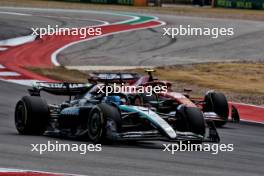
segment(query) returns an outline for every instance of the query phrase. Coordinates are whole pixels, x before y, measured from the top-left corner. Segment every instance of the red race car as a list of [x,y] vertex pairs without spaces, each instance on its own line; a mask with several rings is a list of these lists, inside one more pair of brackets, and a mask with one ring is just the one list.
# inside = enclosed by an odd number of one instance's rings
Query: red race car
[[151,94],[143,93],[129,93],[130,103],[134,105],[141,106],[147,106],[155,109],[158,113],[174,115],[174,113],[177,113],[177,109],[181,106],[190,107],[195,107],[200,109],[203,113],[205,120],[212,120],[217,127],[222,126],[228,122],[229,120],[233,122],[239,122],[240,118],[237,110],[234,105],[229,106],[226,96],[222,93],[213,91],[209,91],[205,94],[204,98],[194,98],[190,97],[189,93],[192,90],[185,89],[183,93],[176,92],[172,91],[172,83],[168,81],[159,80],[153,77],[153,73],[156,70],[150,69],[145,70],[149,74],[147,75],[141,76],[135,73],[91,73],[89,81],[95,83],[99,82],[103,82],[108,84],[115,83],[125,83],[130,86],[137,87],[143,87],[147,88],[152,87],[166,87],[166,91],[157,93],[153,92],[153,90]]

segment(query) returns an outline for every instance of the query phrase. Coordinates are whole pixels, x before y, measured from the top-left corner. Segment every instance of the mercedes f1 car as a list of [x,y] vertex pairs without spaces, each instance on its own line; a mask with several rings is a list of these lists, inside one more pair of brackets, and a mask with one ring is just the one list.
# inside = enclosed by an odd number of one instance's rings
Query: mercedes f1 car
[[186,107],[196,107],[200,109],[203,113],[204,117],[207,119],[213,120],[216,126],[223,126],[230,120],[237,123],[240,119],[239,114],[235,106],[229,106],[226,96],[222,93],[213,91],[209,91],[205,94],[204,98],[200,99],[191,98],[189,94],[191,90],[185,89],[183,93],[173,92],[171,88],[172,84],[171,82],[159,80],[154,78],[152,74],[155,70],[151,69],[145,70],[149,75],[140,76],[135,73],[94,73],[90,74],[90,81],[94,83],[102,82],[113,83],[127,83],[131,86],[144,86],[146,87],[151,86],[153,87],[158,86],[162,87],[163,86],[167,86],[167,92],[163,93],[157,93],[153,92],[151,96],[149,96],[145,93],[135,94],[130,94],[130,103],[134,105],[141,106],[151,106],[155,108],[157,112],[162,113],[169,113],[176,110],[178,106],[184,105]]
[[[96,84],[59,83],[36,83],[29,91],[30,96],[24,96],[17,102],[15,110],[15,125],[17,130],[20,134],[31,135],[49,135],[75,137],[84,137],[95,143],[99,143],[107,141],[137,140],[153,140],[178,141],[219,142],[220,138],[214,125],[213,121],[204,119],[203,113],[196,107],[181,105],[176,108],[177,113],[171,114],[159,113],[154,111],[150,108],[139,106],[130,105],[128,96],[122,93],[109,95],[99,94],[94,94],[93,90]],[[56,95],[60,95],[69,96],[69,99],[59,104],[48,104],[45,99],[41,97],[41,91],[47,92]]]

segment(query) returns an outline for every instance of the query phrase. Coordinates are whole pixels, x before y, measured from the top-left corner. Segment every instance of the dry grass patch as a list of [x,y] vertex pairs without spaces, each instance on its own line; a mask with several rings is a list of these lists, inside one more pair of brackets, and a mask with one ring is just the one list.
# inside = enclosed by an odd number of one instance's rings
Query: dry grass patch
[[87,82],[88,76],[88,75],[84,73],[77,70],[70,70],[66,69],[63,67],[56,67],[52,68],[29,68],[27,69],[33,72],[55,80],[59,80],[69,82]]
[[[264,63],[207,63],[205,64],[200,64],[176,66],[172,66],[160,68],[155,69],[158,71],[154,75],[162,80],[169,80],[173,82],[173,87],[175,91],[180,92],[185,88],[190,88],[194,91],[190,94],[195,97],[201,97],[207,90],[214,89],[223,92],[228,96],[229,100],[240,102],[260,105],[264,105]],[[87,82],[88,74],[75,70],[68,70],[63,67],[57,67],[49,69],[33,68],[28,69],[36,73],[53,79],[70,82]],[[143,69],[129,70],[128,71],[137,72],[141,74],[145,74]]]
[[193,84],[204,87],[208,87],[214,89],[226,90],[231,91],[243,93],[253,93],[264,94],[264,63],[211,63],[207,64],[197,64],[193,65],[179,66],[160,68],[157,69],[157,75],[161,79],[166,79],[172,81],[179,81],[188,83]]
[[[238,93],[255,94],[264,94],[264,63],[208,63],[204,64],[198,64],[178,66],[160,67],[156,69],[155,76],[162,80],[168,80],[174,82],[180,82],[185,83],[191,85],[196,85],[200,87],[225,91],[229,91]],[[69,70],[62,67],[57,67],[48,69],[38,68],[30,68],[28,69],[36,73],[53,79],[66,81],[73,82],[87,82],[88,74],[77,70]],[[144,69],[137,69],[135,70],[128,70],[144,74]]]

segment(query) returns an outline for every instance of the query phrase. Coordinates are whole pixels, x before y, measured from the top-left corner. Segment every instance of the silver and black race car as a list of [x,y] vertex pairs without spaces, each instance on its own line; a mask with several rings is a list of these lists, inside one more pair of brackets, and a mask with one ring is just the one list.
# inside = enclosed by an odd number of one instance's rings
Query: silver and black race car
[[[173,113],[161,114],[150,108],[138,106],[130,105],[128,96],[122,93],[116,94],[112,94],[107,96],[103,94],[94,94],[92,91],[96,85],[90,84],[66,83],[36,83],[29,91],[30,96],[25,96],[17,102],[15,110],[15,124],[17,129],[20,134],[31,135],[49,135],[75,137],[83,137],[95,143],[100,143],[108,141],[112,141],[133,140],[137,141],[142,140],[160,140],[176,142],[181,141],[210,142],[219,142],[220,139],[213,121],[205,120],[204,116],[200,109],[195,107],[178,106]],[[60,104],[47,104],[46,100],[40,96],[41,91],[47,92],[56,95],[60,95],[69,96],[69,100],[65,101]]]

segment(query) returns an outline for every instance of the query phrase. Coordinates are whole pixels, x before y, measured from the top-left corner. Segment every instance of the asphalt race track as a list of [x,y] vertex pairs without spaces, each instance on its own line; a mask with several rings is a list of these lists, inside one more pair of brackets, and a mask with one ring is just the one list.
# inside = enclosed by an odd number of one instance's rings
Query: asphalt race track
[[[75,45],[61,52],[59,59],[60,63],[64,65],[84,65],[88,63],[90,65],[99,65],[142,66],[156,66],[178,64],[184,64],[216,61],[245,60],[263,60],[264,51],[262,46],[264,31],[264,23],[262,22],[245,21],[237,20],[230,20],[202,18],[162,15],[153,14],[168,24],[163,27],[179,27],[179,25],[197,27],[219,27],[234,28],[234,36],[230,37],[222,36],[217,39],[213,39],[209,37],[199,36],[179,36],[173,39],[167,36],[162,36],[163,32],[162,27],[132,32],[128,36],[127,33],[118,34],[96,40],[90,41]],[[70,58],[76,58],[73,60]]]
[[[234,152],[221,152],[216,155],[206,152],[176,152],[174,156],[167,152],[163,152],[163,147],[161,142],[149,142],[134,144],[124,144],[102,145],[102,152],[92,152],[82,155],[76,152],[52,152],[41,155],[36,152],[30,152],[31,148],[30,144],[45,143],[49,140],[54,142],[57,140],[61,143],[89,143],[85,141],[73,141],[41,136],[24,136],[18,135],[14,126],[14,122],[13,117],[15,104],[21,96],[26,94],[26,87],[20,86],[10,83],[0,82],[0,96],[2,100],[0,104],[0,166],[6,168],[13,168],[39,170],[90,175],[111,176],[140,175],[144,176],[149,175],[209,175],[227,175],[231,176],[235,175],[239,176],[244,175],[263,175],[264,147],[263,126],[259,126],[242,124],[229,124],[224,128],[218,130],[222,139],[220,143],[230,143],[234,144]],[[53,96],[48,99],[53,102],[59,102]]]
[[[86,141],[75,141],[42,136],[24,136],[18,135],[14,126],[14,108],[16,103],[23,95],[27,94],[26,87],[15,84],[0,81],[0,167],[49,171],[78,174],[108,176],[145,175],[217,175],[238,175],[263,175],[264,149],[264,129],[262,125],[246,124],[229,124],[225,127],[219,129],[221,143],[234,144],[234,152],[221,152],[216,155],[206,152],[177,152],[173,155],[163,151],[162,143],[157,141],[153,142],[142,142],[134,144],[121,143],[110,145],[103,145],[103,152],[90,152],[85,155],[81,155],[76,152],[52,152],[41,155],[36,152],[31,152],[31,144],[41,143],[45,144],[49,141],[64,143],[90,143]],[[85,43],[70,47],[62,53],[61,62],[66,65],[81,65],[89,63],[93,65],[103,63],[99,59],[97,63],[94,58],[101,56],[102,52],[108,57],[112,56],[108,62],[114,64],[121,65],[125,64],[125,60],[133,57],[138,59],[137,65],[149,64],[154,59],[153,65],[161,63],[161,56],[164,63],[187,63],[195,61],[195,54],[201,58],[208,58],[223,59],[246,59],[248,55],[259,59],[264,53],[261,44],[264,25],[261,23],[245,21],[235,21],[232,25],[238,26],[238,36],[231,39],[218,39],[222,41],[204,40],[202,46],[198,47],[199,41],[190,38],[183,42],[178,42],[185,39],[172,40],[166,39],[156,45],[158,39],[161,35],[158,29],[153,29],[131,32],[130,35],[120,34]],[[30,21],[7,13],[0,15],[0,40],[18,36],[31,34],[27,27],[35,26],[58,25],[67,26],[83,26],[101,24],[94,19],[112,22],[117,22],[125,19],[116,16],[79,13],[75,12],[66,14],[72,18],[82,18],[82,20],[76,20],[63,18],[43,17],[48,15],[55,16],[62,16],[63,12],[52,10],[48,12],[35,10],[31,10],[36,16],[30,16]],[[186,17],[179,17],[163,16],[162,20],[167,21],[169,25],[185,21],[199,23],[204,26],[204,21],[200,21]],[[30,10],[6,9],[1,7],[0,11],[10,12],[25,13]],[[58,98],[51,96],[46,96],[49,102],[59,102],[64,98]],[[118,62],[113,62],[114,55],[118,58]],[[149,55],[149,60],[139,60]],[[215,20],[226,25],[226,21]],[[91,49],[92,60],[88,58]],[[212,41],[210,49],[209,53],[207,49]],[[211,19],[203,19],[209,23]],[[227,55],[222,54],[224,48]],[[160,56],[152,57],[161,52]],[[171,59],[177,54],[176,60]],[[144,52],[138,52],[141,48]],[[139,53],[133,55],[133,51]],[[127,51],[128,57],[124,57]],[[172,52],[169,56],[168,50]],[[236,55],[235,51],[241,54]],[[197,55],[196,51],[201,51]]]

